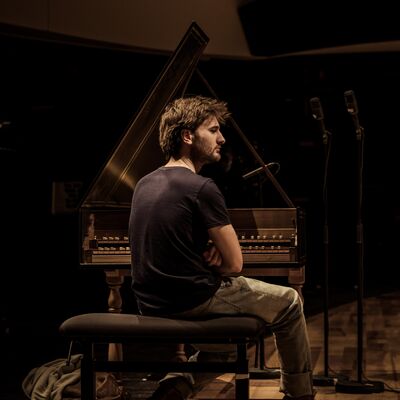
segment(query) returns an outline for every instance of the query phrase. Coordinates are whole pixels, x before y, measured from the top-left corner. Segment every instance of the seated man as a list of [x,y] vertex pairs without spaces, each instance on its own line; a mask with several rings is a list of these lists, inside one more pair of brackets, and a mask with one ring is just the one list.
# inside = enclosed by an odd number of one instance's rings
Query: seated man
[[[132,201],[129,230],[132,253],[132,286],[141,314],[185,318],[220,314],[233,315],[252,314],[262,318],[274,335],[281,365],[281,378],[280,389],[285,395],[284,399],[313,399],[312,370],[309,344],[301,298],[294,289],[247,278],[242,276],[232,277],[242,271],[243,260],[239,242],[230,221],[223,196],[213,181],[198,174],[203,165],[221,160],[220,150],[225,141],[220,129],[220,124],[224,123],[229,114],[225,103],[211,98],[197,96],[173,100],[166,108],[160,120],[159,142],[167,161],[165,165],[143,177],[136,185]],[[169,374],[160,383],[151,399],[185,399],[198,390],[205,381],[204,374]],[[197,357],[207,359],[228,354],[222,348],[220,353],[200,352]]]

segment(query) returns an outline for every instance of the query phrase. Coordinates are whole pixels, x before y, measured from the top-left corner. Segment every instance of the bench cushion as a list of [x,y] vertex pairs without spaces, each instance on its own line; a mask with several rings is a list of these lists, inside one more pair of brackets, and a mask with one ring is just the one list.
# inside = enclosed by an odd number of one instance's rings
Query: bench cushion
[[264,332],[265,324],[262,320],[254,316],[220,316],[203,320],[185,320],[130,314],[102,313],[90,313],[71,317],[62,323],[59,331],[64,335],[76,339],[95,341],[109,341],[115,339],[127,341],[146,342],[161,341],[175,343],[239,343],[256,339]]

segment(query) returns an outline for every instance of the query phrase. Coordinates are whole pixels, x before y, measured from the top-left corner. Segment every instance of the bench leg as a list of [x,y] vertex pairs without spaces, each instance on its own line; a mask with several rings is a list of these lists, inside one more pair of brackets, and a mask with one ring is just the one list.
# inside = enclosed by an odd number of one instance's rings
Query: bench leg
[[83,343],[83,357],[81,363],[81,400],[96,400],[96,380],[95,371],[93,365],[93,347],[92,343],[88,342]]
[[249,400],[249,370],[247,354],[247,348],[246,344],[237,344],[237,370],[235,378],[235,396],[236,400]]

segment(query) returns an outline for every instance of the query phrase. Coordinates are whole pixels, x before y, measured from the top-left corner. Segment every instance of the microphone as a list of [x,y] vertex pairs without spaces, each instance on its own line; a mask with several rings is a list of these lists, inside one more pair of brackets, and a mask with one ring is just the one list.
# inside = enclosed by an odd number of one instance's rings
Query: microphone
[[311,108],[312,116],[315,120],[319,122],[321,133],[322,131],[323,139],[323,143],[327,145],[328,137],[328,132],[326,129],[324,121],[324,115],[321,103],[319,98],[318,97],[314,97],[310,99],[310,104]]
[[353,122],[357,136],[358,139],[362,133],[363,129],[360,124],[358,116],[358,106],[356,98],[353,90],[349,90],[344,92],[344,97],[347,110],[347,111],[352,117]]
[[274,174],[276,174],[279,172],[280,168],[280,164],[276,162],[272,162],[265,165],[247,173],[241,177],[245,180],[248,179],[258,174],[268,168],[269,170],[271,166],[276,166],[277,168],[277,169]]
[[358,108],[357,101],[355,97],[354,91],[350,90],[344,92],[344,96],[347,110],[349,114],[353,115],[357,115],[358,113]]

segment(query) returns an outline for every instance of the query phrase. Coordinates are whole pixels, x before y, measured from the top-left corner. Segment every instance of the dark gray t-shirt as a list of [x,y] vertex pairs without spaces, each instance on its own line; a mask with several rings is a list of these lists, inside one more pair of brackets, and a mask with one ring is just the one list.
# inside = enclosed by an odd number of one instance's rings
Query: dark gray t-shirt
[[132,251],[132,285],[140,311],[144,314],[164,315],[188,310],[203,303],[213,295],[220,286],[221,276],[205,263],[202,255],[206,248],[209,239],[207,230],[213,227],[226,225],[230,222],[223,195],[212,180],[199,175],[186,168],[178,167],[162,167],[140,179],[136,186],[133,197],[129,227],[130,242]]

